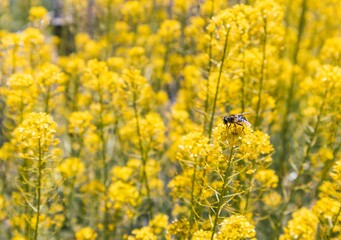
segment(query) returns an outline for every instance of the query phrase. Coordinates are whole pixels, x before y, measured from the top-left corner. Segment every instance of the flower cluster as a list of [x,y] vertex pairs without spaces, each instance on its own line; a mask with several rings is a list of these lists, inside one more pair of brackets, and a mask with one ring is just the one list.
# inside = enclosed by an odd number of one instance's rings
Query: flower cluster
[[232,239],[230,240],[239,239],[251,238],[255,237],[255,226],[250,223],[245,216],[239,215],[235,215],[230,217],[223,220],[220,227],[220,231],[217,235],[217,239]]
[[284,229],[284,233],[280,238],[281,240],[290,239],[314,239],[317,232],[318,218],[309,210],[305,208],[301,208],[303,209],[297,210],[293,215],[293,219],[288,222],[288,226]]
[[0,0],[0,179],[0,232],[3,239],[102,239],[265,239],[339,239],[341,232],[340,145],[341,107],[341,33],[340,29],[341,1],[275,0],[230,1],[222,0],[128,0],[60,0],[51,5],[42,0],[16,1]]
[[13,131],[13,142],[17,145],[18,149],[18,153],[20,157],[29,159],[30,158],[45,154],[49,151],[49,147],[57,145],[60,141],[55,137],[57,125],[53,120],[52,117],[44,113],[29,113],[25,118],[21,124]]
[[[56,187],[59,183],[57,178],[54,177],[54,167],[58,159],[58,149],[53,149],[60,141],[55,137],[57,125],[50,116],[45,113],[29,113],[13,132],[12,144],[16,146],[20,177],[16,180],[21,187],[19,189],[21,197],[14,195],[15,201],[17,204],[25,206],[23,212],[28,220],[25,223],[25,229],[36,238],[50,228],[51,232],[54,228],[61,229],[65,218],[63,215],[58,216],[60,211],[62,211],[62,206],[58,205],[51,205],[49,209],[44,209],[42,206],[47,204],[47,202],[53,200],[48,197],[52,197]],[[30,208],[24,203],[27,202],[31,208]],[[40,234],[39,229],[44,229]],[[52,215],[55,219],[51,219]]]

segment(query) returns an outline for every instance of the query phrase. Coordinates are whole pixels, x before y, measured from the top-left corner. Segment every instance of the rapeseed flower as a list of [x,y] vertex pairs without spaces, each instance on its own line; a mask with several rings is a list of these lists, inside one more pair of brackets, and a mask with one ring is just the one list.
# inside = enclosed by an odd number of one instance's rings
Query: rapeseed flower
[[[3,239],[38,239],[47,237],[85,239],[234,239],[339,239],[341,234],[340,219],[341,186],[340,181],[341,57],[340,30],[341,3],[337,0],[320,1],[256,0],[240,2],[222,0],[189,1],[143,0],[139,1],[109,0],[86,1],[64,0],[62,5],[53,6],[52,27],[45,28],[50,23],[48,9],[40,6],[41,0],[20,1],[14,6],[7,0],[0,0],[0,68],[0,174],[0,232]],[[222,120],[223,116],[246,114],[247,120],[235,123]]]
[[318,219],[311,211],[306,208],[302,208],[293,213],[293,217],[288,223],[287,227],[284,228],[284,234],[280,236],[280,240],[293,239],[301,239],[306,240],[315,238],[317,232],[317,228],[319,220]]
[[76,240],[93,240],[97,239],[97,234],[93,229],[89,227],[84,227],[86,228],[83,228],[79,230],[75,233]]
[[216,239],[222,239],[235,240],[255,237],[255,226],[249,222],[245,216],[239,215],[235,215],[230,217],[223,220],[220,227],[220,231],[217,235]]

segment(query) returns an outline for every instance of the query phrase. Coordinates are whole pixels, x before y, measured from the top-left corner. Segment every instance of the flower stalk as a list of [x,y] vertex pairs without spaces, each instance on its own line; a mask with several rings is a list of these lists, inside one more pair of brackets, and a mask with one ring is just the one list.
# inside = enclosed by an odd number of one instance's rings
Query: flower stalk
[[38,153],[39,151],[38,160],[38,172],[36,190],[37,197],[36,212],[36,219],[34,233],[34,239],[37,240],[39,231],[38,232],[39,226],[40,213],[41,203],[41,185],[42,169],[43,161],[42,156],[41,145],[41,141],[42,140],[38,139],[38,149],[39,147]]
[[228,164],[224,173],[224,179],[223,184],[220,190],[218,195],[219,197],[217,207],[215,210],[215,217],[213,226],[211,232],[211,238],[209,239],[213,240],[218,224],[218,221],[221,210],[224,203],[224,196],[226,196],[227,190],[227,183],[228,185],[230,175],[229,174],[231,169],[234,152],[234,146],[231,146],[230,151],[229,157],[227,163]]
[[[227,26],[227,30],[225,38],[223,54],[221,60],[221,66],[220,66],[218,78],[216,86],[215,94],[214,98],[212,111],[209,124],[208,134],[209,138],[211,138],[214,119],[216,107],[219,91],[221,78],[226,57],[228,46],[228,42],[230,31],[230,26]],[[208,89],[207,90],[208,92]]]
[[303,161],[301,161],[300,166],[299,166],[296,179],[295,179],[292,187],[287,199],[280,212],[275,231],[275,235],[277,239],[278,238],[279,232],[282,226],[282,224],[283,218],[288,207],[293,198],[298,186],[300,180],[304,172],[304,166],[306,162],[310,159],[311,151],[316,141],[314,140],[316,139],[323,114],[325,105],[325,100],[327,96],[328,92],[328,89],[326,89],[324,95],[322,99],[322,103],[319,110],[319,115],[318,115],[316,124],[315,124],[313,133],[310,138],[309,144],[307,148],[306,152],[304,156]]
[[[146,171],[146,166],[148,158],[147,153],[146,154],[144,147],[143,149],[142,137],[140,128],[140,124],[138,111],[137,106],[137,94],[135,90],[133,90],[133,104],[134,114],[136,121],[136,129],[138,137],[139,142],[140,158],[141,156],[142,166],[142,173],[141,182],[144,183],[146,190],[147,196],[147,200],[149,204],[148,209],[148,211],[150,219],[154,218],[153,217],[153,203],[150,194],[150,189],[148,181],[148,179]],[[141,195],[141,191],[140,189],[140,193]]]
[[261,100],[263,89],[263,85],[265,74],[264,75],[266,60],[266,55],[267,35],[267,19],[264,15],[263,18],[263,29],[264,33],[262,39],[262,54],[261,73],[260,80],[259,82],[258,97],[256,109],[256,114],[254,128],[257,129],[260,123],[260,117],[261,113],[260,112]]

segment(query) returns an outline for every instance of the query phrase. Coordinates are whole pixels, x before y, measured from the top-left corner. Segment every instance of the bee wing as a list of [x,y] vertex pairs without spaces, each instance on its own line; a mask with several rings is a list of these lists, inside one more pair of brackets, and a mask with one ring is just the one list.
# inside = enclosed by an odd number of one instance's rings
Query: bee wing
[[244,112],[239,114],[242,116],[243,121],[245,124],[246,125],[250,127],[253,125],[249,122],[248,121],[244,116],[245,115],[251,113],[249,112]]
[[253,125],[250,123],[246,120],[244,120],[243,123],[249,127],[250,127]]
[[242,113],[239,114],[242,115],[250,114],[250,112],[244,112]]

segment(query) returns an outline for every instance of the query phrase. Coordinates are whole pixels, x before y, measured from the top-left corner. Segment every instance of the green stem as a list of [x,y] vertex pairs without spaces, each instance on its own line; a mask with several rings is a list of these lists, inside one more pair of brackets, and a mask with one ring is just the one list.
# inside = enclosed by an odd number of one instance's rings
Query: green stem
[[226,55],[228,43],[228,39],[230,31],[230,27],[228,27],[227,32],[225,38],[224,48],[222,57],[221,62],[218,78],[216,86],[215,97],[214,95],[213,107],[210,120],[209,127],[209,138],[211,138],[213,124],[215,113],[217,101],[219,91],[220,83],[221,78]]
[[[289,156],[290,155],[289,142],[288,136],[292,136],[289,129],[288,129],[291,123],[289,116],[292,110],[292,104],[295,90],[296,86],[296,75],[293,69],[291,76],[289,88],[286,103],[286,107],[283,121],[281,134],[282,142],[282,147],[281,156],[279,157],[279,161],[281,164],[281,172],[279,177],[282,179],[285,175],[287,171],[286,163]],[[305,14],[307,10],[307,0],[303,0],[301,6],[302,10],[301,11],[299,23],[297,40],[295,45],[293,57],[293,66],[296,67],[298,60],[298,55],[302,39],[304,29],[305,25]]]
[[[210,33],[209,54],[208,65],[207,72],[206,93],[205,105],[204,116],[203,133],[205,134],[206,130],[207,118],[209,102],[209,97],[210,97],[209,93],[210,83],[210,76],[212,65],[212,46],[213,32]],[[191,196],[191,209],[189,221],[190,221],[190,228],[191,230],[193,225],[194,219],[194,213],[196,210],[197,206],[198,205],[194,203],[194,192],[196,175],[197,167],[195,167],[192,179]],[[214,18],[213,17],[214,11],[214,0],[212,0],[211,3],[210,19]],[[202,158],[198,166],[202,166],[203,160]],[[201,193],[202,193],[202,189],[200,189],[200,192],[198,196],[200,197]],[[203,178],[204,178],[206,174],[206,173],[204,169]],[[190,239],[191,235],[190,233],[188,239]],[[207,156],[206,159],[207,161]]]
[[31,69],[31,73],[33,73],[33,69],[35,69],[36,65],[34,59],[34,55],[36,52],[36,47],[33,43],[31,50],[30,48],[30,57],[29,55],[30,60],[30,64],[32,71]]
[[288,199],[285,203],[280,212],[280,214],[279,218],[277,222],[277,226],[275,231],[276,235],[276,239],[278,236],[280,229],[282,225],[282,222],[285,212],[294,196],[294,194],[297,188],[299,181],[302,176],[304,172],[304,164],[309,160],[312,148],[313,148],[315,141],[316,136],[317,138],[318,129],[321,122],[321,119],[323,115],[323,112],[325,104],[325,100],[327,96],[328,90],[327,88],[322,99],[322,103],[319,110],[319,113],[316,124],[314,128],[314,131],[311,137],[304,157],[303,160],[300,164],[299,171],[298,169],[298,174],[294,182],[290,192],[289,195]]
[[20,115],[19,124],[23,121],[24,105],[24,98],[23,93],[24,89],[22,87],[20,94],[20,112],[19,117]]
[[77,107],[78,102],[78,98],[79,86],[79,76],[77,75],[74,79],[74,84],[72,104],[72,109],[73,111],[77,111],[78,109],[78,105]]
[[317,196],[319,188],[324,181],[325,181],[327,177],[330,172],[330,171],[334,164],[337,159],[338,153],[341,147],[341,141],[336,147],[333,152],[333,159],[330,160],[326,162],[324,167],[323,170],[321,178],[316,187],[314,195],[314,198],[311,199],[315,199],[315,196]]
[[[28,177],[27,171],[26,170],[28,166],[28,162],[27,159],[23,159],[22,173],[21,182],[22,180],[25,184],[23,188],[24,190],[24,194],[29,194],[30,190],[30,185],[26,182],[25,182]],[[25,237],[28,239],[30,239],[31,235],[31,229],[29,221],[25,221]],[[31,209],[28,204],[25,204],[24,209],[24,211],[25,217],[30,218],[32,213]]]
[[99,132],[102,145],[101,154],[102,163],[103,169],[103,183],[105,187],[107,185],[108,173],[108,165],[106,159],[106,144],[105,137],[102,114],[100,114],[100,123]]
[[245,79],[246,71],[246,64],[245,53],[246,47],[244,44],[243,57],[243,76],[241,77],[242,83],[242,99],[241,101],[242,113],[246,112],[245,111],[245,89],[246,83]]
[[[108,10],[108,15],[106,17],[106,28],[105,26],[106,32],[106,38],[108,42],[109,43],[111,42],[110,38],[111,34],[111,26],[113,26],[114,22],[113,23],[112,8],[112,1],[109,1],[108,4],[107,8]],[[108,58],[110,56],[111,56],[112,49],[110,45],[111,44],[109,44],[110,48],[109,46],[108,52],[107,52],[105,57]]]
[[254,128],[257,128],[260,123],[260,114],[261,116],[260,110],[261,100],[261,96],[263,89],[264,74],[266,57],[266,53],[267,35],[267,21],[266,17],[263,17],[263,24],[264,34],[262,40],[262,46],[263,44],[262,50],[262,54],[261,73],[259,86],[258,95],[258,99],[256,109],[256,116],[255,121]]
[[50,87],[48,87],[45,101],[45,112],[48,113],[49,113],[49,107],[50,93]]
[[[216,105],[219,89],[220,81],[222,73],[222,71],[225,59],[226,51],[227,53],[228,38],[230,30],[230,28],[228,28],[228,29],[225,40],[223,55],[221,60],[221,64],[218,78],[215,95],[214,100],[213,110],[212,111],[210,125],[208,135],[209,135],[209,139],[211,139],[212,133],[212,129],[215,112]],[[203,172],[202,181],[201,179],[200,185],[202,185],[205,177],[206,175],[206,171],[204,168]],[[197,203],[196,206],[191,209],[192,212],[191,213],[192,217],[194,214],[194,212],[197,206]],[[200,197],[202,193],[202,188],[201,188],[198,195]],[[203,160],[202,158],[199,165],[202,166]],[[207,158],[207,156],[205,159],[206,162]]]
[[[99,133],[102,145],[101,152],[101,157],[103,169],[102,176],[103,180],[103,184],[105,188],[105,192],[107,190],[108,168],[108,164],[106,160],[106,141],[105,136],[103,119],[104,109],[104,104],[102,88],[99,81],[97,81],[97,91],[99,95],[100,110],[99,117]],[[106,198],[104,201],[104,210],[103,231],[103,239],[106,240],[109,238],[108,233],[109,233],[108,228],[109,218],[109,214],[106,202]]]
[[248,209],[248,204],[249,206],[251,192],[252,182],[254,175],[254,173],[253,173],[251,174],[250,174],[248,179],[249,181],[250,186],[249,187],[248,192],[247,190],[246,202],[244,210],[244,213],[247,213]]
[[138,113],[137,104],[137,93],[135,89],[133,89],[133,105],[134,113],[136,121],[136,128],[138,136],[140,153],[142,164],[142,175],[141,182],[144,182],[147,193],[147,199],[150,205],[148,206],[148,210],[150,219],[154,218],[153,217],[153,207],[152,200],[150,194],[150,190],[148,182],[148,178],[146,172],[147,155],[144,150],[142,141],[142,137],[140,129],[139,117]]
[[214,224],[212,229],[211,238],[209,239],[213,240],[216,229],[218,225],[218,221],[221,209],[223,205],[224,201],[224,197],[226,194],[227,190],[227,186],[229,178],[229,173],[231,169],[232,164],[232,160],[234,152],[234,147],[232,146],[230,150],[230,153],[229,158],[227,163],[228,165],[225,171],[224,176],[224,180],[223,185],[219,192],[218,197],[219,195],[218,205],[216,209],[215,216]]
[[[167,68],[167,64],[170,52],[169,50],[171,46],[172,45],[168,42],[164,45],[166,45],[166,52],[165,52],[163,60],[162,73],[165,73]],[[157,92],[161,90],[163,86],[164,82],[163,83],[163,79],[160,79],[158,82],[157,80],[156,89]],[[171,93],[169,89],[168,90],[168,86],[167,84],[167,90],[169,91],[168,93],[170,97],[171,95]]]
[[102,87],[99,80],[97,82],[97,89],[99,100],[100,109],[99,110],[99,133],[102,146],[100,155],[101,153],[102,168],[103,172],[102,173],[103,185],[106,186],[108,176],[108,165],[106,159],[106,142],[104,128],[103,113],[104,115],[104,104]]
[[[70,209],[72,209],[72,205],[74,193],[75,184],[76,180],[76,176],[73,176],[71,180],[70,188],[70,192],[68,198],[68,205],[65,207],[66,209],[67,210],[65,211],[70,213],[70,219],[68,219],[70,222],[69,222],[70,224],[70,228],[71,226],[71,222],[70,220],[73,218],[74,213],[75,212]],[[70,210],[70,211],[66,211],[68,210]]]
[[335,226],[337,226],[338,220],[341,213],[341,207],[340,205],[339,209],[338,213],[337,213],[332,222],[332,227],[329,232],[328,235],[328,237],[331,237],[334,231]]
[[[204,118],[203,131],[205,134],[206,130],[207,118],[209,102],[209,98],[210,76],[212,65],[212,48],[213,30],[210,34],[209,53],[208,65],[207,72],[206,92],[205,107],[204,114]],[[211,1],[211,6],[210,19],[212,19],[214,12],[214,0]]]
[[94,36],[95,18],[94,10],[95,6],[95,0],[89,0],[87,1],[88,3],[87,15],[88,17],[88,33],[91,38]]
[[[195,184],[197,169],[197,164],[194,164],[194,170],[191,181],[191,206],[190,204],[191,208],[190,215],[189,217],[190,229],[192,229],[194,218],[195,206],[196,208],[194,201],[194,194]],[[200,162],[202,162],[201,160]]]
[[13,48],[12,55],[12,74],[16,72],[16,54],[18,46],[17,48],[16,44]]
[[34,235],[34,239],[37,240],[38,238],[38,233],[39,223],[40,213],[41,195],[41,183],[42,165],[42,159],[41,146],[41,142],[39,138],[38,141],[39,152],[38,161],[38,174],[36,190],[37,192],[37,207],[36,205],[37,210],[36,217],[36,221]]

